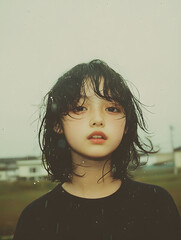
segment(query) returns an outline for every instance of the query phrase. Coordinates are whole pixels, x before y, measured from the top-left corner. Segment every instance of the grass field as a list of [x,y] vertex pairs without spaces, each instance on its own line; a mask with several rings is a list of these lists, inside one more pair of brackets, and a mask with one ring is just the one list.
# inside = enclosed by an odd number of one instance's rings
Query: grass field
[[[57,183],[51,183],[47,181],[36,182],[36,185],[33,181],[20,182],[22,181],[9,183],[10,182],[1,182],[0,185],[0,239],[8,240],[12,238],[4,237],[3,236],[13,235],[18,218],[21,212],[27,204],[28,204],[32,201],[47,192],[51,190]],[[157,167],[153,168],[141,168],[134,172],[134,179],[142,182],[149,183],[161,186],[170,192],[175,202],[181,215],[181,172],[176,176],[173,175],[173,170],[170,168],[165,168]]]

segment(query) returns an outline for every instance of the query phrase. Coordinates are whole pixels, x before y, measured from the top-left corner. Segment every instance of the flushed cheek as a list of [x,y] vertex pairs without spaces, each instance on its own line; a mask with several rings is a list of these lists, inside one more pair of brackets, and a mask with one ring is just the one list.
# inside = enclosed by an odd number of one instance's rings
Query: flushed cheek
[[118,133],[118,132],[122,133],[120,132],[124,132],[125,129],[126,119],[122,119],[120,120],[116,120],[108,121],[107,123],[107,127],[108,129],[112,129],[112,131],[114,131]]
[[114,131],[120,131],[120,132],[124,131],[125,125],[125,123],[123,122],[119,123],[121,122],[116,122],[115,120],[114,124],[111,125],[111,129]]
[[69,123],[69,122],[64,123],[63,127],[64,129],[64,133],[68,141],[70,140],[71,141],[78,141],[76,140],[80,141],[82,138],[84,141],[83,136],[84,135],[86,134],[86,130],[83,123],[81,121],[79,122],[73,122]]
[[113,126],[109,128],[108,126],[108,129],[110,129],[110,133],[111,137],[113,137],[112,139],[115,139],[113,140],[114,142],[114,143],[119,145],[119,144],[121,141],[124,135],[125,129],[125,121],[123,122],[116,122],[112,125]]

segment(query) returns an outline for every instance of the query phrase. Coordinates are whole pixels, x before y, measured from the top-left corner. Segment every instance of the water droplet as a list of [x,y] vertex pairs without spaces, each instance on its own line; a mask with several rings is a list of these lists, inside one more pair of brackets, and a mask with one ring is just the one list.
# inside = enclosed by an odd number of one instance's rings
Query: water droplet
[[101,209],[102,216],[104,213],[104,209]]
[[56,112],[57,110],[57,104],[56,103],[52,103],[51,106],[51,108],[52,112]]
[[70,174],[68,174],[68,178],[71,179],[72,177],[72,175]]
[[96,219],[96,224],[98,224],[98,221]]
[[112,171],[112,173],[115,173],[116,172],[116,168],[115,164],[113,164]]
[[46,200],[45,203],[45,208],[47,208],[48,202],[48,200]]
[[77,210],[80,206],[80,204],[78,203],[76,204],[75,205],[74,203],[73,208]]
[[57,223],[56,228],[56,234],[60,233],[59,232],[59,223]]
[[36,183],[37,182],[34,182],[34,186]]

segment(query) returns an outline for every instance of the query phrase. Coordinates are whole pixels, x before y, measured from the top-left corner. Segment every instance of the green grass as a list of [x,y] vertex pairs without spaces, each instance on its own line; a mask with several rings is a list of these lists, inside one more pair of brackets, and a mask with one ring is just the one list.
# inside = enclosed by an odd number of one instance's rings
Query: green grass
[[[1,237],[5,236],[12,235],[15,229],[17,221],[21,212],[24,208],[26,206],[32,201],[36,199],[46,193],[50,190],[55,187],[56,183],[52,183],[47,180],[45,181],[41,181],[35,184],[31,181],[21,182],[23,181],[9,183],[7,182],[1,182],[0,185],[0,240],[5,239]],[[138,181],[158,185],[164,188],[170,192],[175,202],[181,215],[181,172],[176,176],[173,175],[173,169],[167,168],[155,167],[157,168],[141,168],[134,172],[134,179]],[[7,236],[7,240],[13,237],[8,238]]]

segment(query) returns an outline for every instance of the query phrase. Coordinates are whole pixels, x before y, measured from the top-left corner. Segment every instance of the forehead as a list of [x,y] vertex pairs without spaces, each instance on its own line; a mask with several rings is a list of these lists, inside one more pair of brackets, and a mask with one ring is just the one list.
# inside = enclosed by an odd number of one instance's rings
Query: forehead
[[[85,83],[84,84],[83,88],[81,92],[81,96],[80,101],[82,102],[86,101],[90,102],[95,101],[108,102],[108,100],[102,97],[100,97],[105,95],[104,94],[104,80],[102,77],[100,80],[99,89],[99,93],[102,95],[100,96],[99,95],[95,93],[94,88],[90,79],[87,79]],[[109,102],[114,102],[115,105],[117,105],[121,106],[121,104],[117,102],[112,99],[110,99]],[[111,93],[110,92],[110,97],[111,97]],[[111,91],[107,91],[109,92]]]
[[[87,97],[85,98],[90,98],[96,95],[95,90],[95,86],[93,85],[94,83],[90,80],[92,79],[88,78],[86,79],[85,79],[80,92],[82,97],[84,98]],[[99,80],[99,93],[102,95],[104,95],[103,91],[104,85],[104,80],[105,79],[101,78]]]

